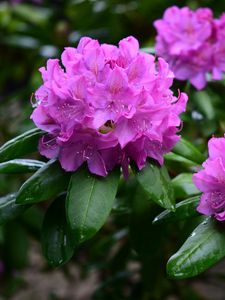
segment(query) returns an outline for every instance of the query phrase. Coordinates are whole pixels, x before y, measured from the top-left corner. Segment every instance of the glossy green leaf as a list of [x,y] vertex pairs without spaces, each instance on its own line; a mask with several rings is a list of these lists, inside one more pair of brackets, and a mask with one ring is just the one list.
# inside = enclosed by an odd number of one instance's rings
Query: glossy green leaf
[[208,218],[207,220],[202,222],[193,232],[176,254],[173,255],[169,260],[167,266],[167,271],[170,277],[175,278],[187,278],[195,276],[201,273],[211,267],[225,256],[225,240],[224,227],[220,224],[214,220]]
[[36,128],[25,132],[25,133],[18,136],[11,140],[10,140],[0,147],[0,162],[1,162],[17,158],[36,151],[38,146],[38,140],[42,133],[42,131]]
[[175,207],[175,203],[172,184],[166,168],[165,167],[165,166],[160,167],[154,164],[147,162],[145,167],[141,171],[137,173],[137,179],[140,184],[144,190],[148,193],[151,199],[161,206],[170,210],[173,210]]
[[0,173],[21,173],[32,172],[37,171],[37,170],[45,165],[45,163],[41,161],[29,159],[15,159],[13,160],[8,161],[1,163],[0,164]]
[[196,197],[189,198],[183,201],[179,202],[176,206],[176,210],[173,212],[166,210],[159,214],[153,221],[153,223],[157,223],[168,222],[174,222],[180,220],[185,220],[183,219],[194,217],[198,215],[198,213],[196,210],[197,204],[198,206],[200,196],[196,196]]
[[172,179],[173,190],[174,189],[175,198],[185,198],[196,195],[200,194],[200,192],[196,187],[193,182],[192,179],[193,174],[188,173],[184,173],[180,174]]
[[198,164],[202,164],[202,163],[205,159],[204,155],[197,149],[194,145],[183,138],[180,139],[180,140],[175,146],[172,151],[172,152],[177,154],[185,158]]
[[42,247],[44,254],[50,265],[55,266],[53,267],[59,266],[67,262],[73,256],[74,250],[73,234],[67,223],[65,211],[65,197],[60,197],[54,201],[50,206],[47,211],[43,221],[41,237]]
[[58,162],[56,161],[51,161],[41,168],[28,179],[21,187],[17,195],[16,203],[27,204],[34,203],[50,199],[57,196],[60,193],[66,190],[69,182],[70,173],[63,171]]
[[10,194],[0,198],[0,225],[1,225],[17,217],[23,213],[31,206],[29,205],[19,205],[15,203],[16,201],[16,194]]
[[66,203],[67,217],[70,225],[76,236],[77,244],[84,241],[95,235],[100,228],[104,225],[111,210],[112,209],[117,191],[120,175],[120,173],[117,169],[113,171],[106,177],[101,177],[90,174],[83,166],[73,174],[70,181]]

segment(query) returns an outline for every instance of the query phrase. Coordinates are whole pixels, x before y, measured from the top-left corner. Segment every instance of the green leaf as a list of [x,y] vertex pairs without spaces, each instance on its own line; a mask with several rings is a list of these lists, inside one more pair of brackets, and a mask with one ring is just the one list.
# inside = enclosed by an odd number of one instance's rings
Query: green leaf
[[64,264],[71,259],[72,255],[73,257],[74,249],[73,234],[67,223],[66,219],[65,206],[65,197],[60,197],[54,201],[50,206],[47,211],[43,221],[41,237],[42,247],[44,254],[50,265],[55,267]]
[[185,198],[196,195],[200,194],[200,191],[197,189],[192,180],[192,177],[193,175],[189,173],[184,173],[180,174],[172,179],[172,183],[176,199],[177,198]]
[[208,269],[220,260],[225,256],[225,237],[223,224],[219,224],[216,221],[209,218],[201,223],[193,232],[176,254],[173,255],[169,260],[167,266],[167,271],[170,277],[179,279],[192,277],[197,275]]
[[176,206],[176,210],[173,212],[166,210],[159,214],[153,221],[153,223],[157,223],[168,222],[168,221],[173,222],[180,220],[183,220],[189,218],[194,217],[198,215],[198,213],[196,210],[197,204],[198,206],[200,196],[196,196],[196,197],[189,198],[183,201],[179,202]]
[[75,232],[77,243],[80,243],[94,236],[97,232],[105,223],[114,203],[114,201],[117,191],[120,175],[119,169],[114,170],[106,177],[100,177],[90,174],[84,167],[77,170],[72,176],[70,181],[66,203],[67,218],[72,229]]
[[0,147],[0,162],[1,162],[17,158],[36,151],[38,146],[38,142],[39,138],[43,133],[42,131],[36,128],[31,130],[30,130],[21,135],[20,135],[9,141]]
[[33,172],[37,170],[45,165],[45,163],[41,161],[29,159],[16,159],[1,163],[0,164],[0,173],[20,173]]
[[216,112],[214,104],[212,101],[212,97],[205,91],[198,91],[194,93],[192,98],[200,111],[201,112],[203,113],[205,117],[209,120],[212,120],[216,118]]
[[29,23],[31,23],[35,25],[40,25],[45,24],[47,20],[49,20],[50,17],[52,13],[52,10],[44,7],[35,7],[35,10],[33,5],[23,4],[19,4],[21,5],[17,5],[13,6],[13,13],[18,17],[24,20]]
[[204,155],[197,149],[194,145],[183,138],[180,139],[180,140],[175,146],[172,151],[174,153],[186,158],[187,159],[194,162],[198,164],[202,164],[202,163],[205,159]]
[[26,181],[21,187],[17,195],[16,202],[22,204],[36,203],[56,197],[60,193],[66,190],[69,182],[70,174],[63,171],[58,162],[59,161],[51,161],[41,168]]
[[172,169],[176,170],[176,171],[180,169],[182,172],[185,168],[185,170],[196,172],[200,167],[200,165],[199,165],[194,162],[190,160],[185,158],[185,157],[179,155],[172,152],[170,152],[166,154],[165,153],[164,158],[165,159],[167,166],[169,163],[169,167],[171,164]]
[[40,47],[40,43],[39,43],[38,39],[32,38],[34,37],[26,36],[16,35],[10,34],[12,35],[3,37],[2,42],[3,45],[6,45],[12,48],[14,47],[18,48],[29,49],[36,49]]
[[19,205],[15,203],[16,201],[16,194],[10,194],[0,198],[0,225],[1,225],[17,217],[23,213],[31,206],[29,205]]
[[170,210],[174,210],[175,206],[175,202],[173,193],[173,189],[170,178],[166,169],[165,166],[160,167],[154,164],[147,162],[145,167],[141,171],[137,173],[137,179],[141,186],[149,195],[151,199],[164,208],[166,208]]

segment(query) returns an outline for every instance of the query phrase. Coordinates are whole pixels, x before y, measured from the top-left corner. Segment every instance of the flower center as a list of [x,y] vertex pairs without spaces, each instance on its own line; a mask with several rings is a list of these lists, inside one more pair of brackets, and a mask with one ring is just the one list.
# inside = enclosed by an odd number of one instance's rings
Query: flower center
[[114,130],[115,129],[115,125],[114,121],[110,120],[109,119],[106,123],[99,128],[99,132],[103,134],[106,134]]

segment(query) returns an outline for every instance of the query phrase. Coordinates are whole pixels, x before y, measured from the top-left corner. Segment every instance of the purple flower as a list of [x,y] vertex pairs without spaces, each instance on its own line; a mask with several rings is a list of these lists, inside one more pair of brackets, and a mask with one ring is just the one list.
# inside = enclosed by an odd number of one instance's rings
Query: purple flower
[[163,57],[169,64],[177,79],[184,80],[189,80],[198,89],[204,88],[206,84],[206,73],[212,73],[212,77],[216,80],[221,79],[221,75],[225,70],[225,44],[224,40],[225,32],[225,17],[223,14],[219,20],[213,19],[213,15],[211,10],[207,8],[200,8],[195,11],[191,11],[188,7],[179,8],[174,6],[167,9],[164,14],[163,19],[155,21],[154,25],[158,34],[156,40],[156,50],[157,54]]
[[212,69],[214,79],[218,80],[222,79],[222,73],[225,72],[225,13],[223,13],[220,18],[215,20],[215,31],[216,39],[214,44],[213,45],[212,57],[213,67],[213,71]]
[[186,94],[182,93],[178,97],[174,96],[170,88],[173,82],[173,74],[169,69],[168,64],[160,57],[157,62],[153,56],[139,51],[138,41],[132,37],[125,38],[119,42],[119,47],[105,44],[100,45],[97,40],[85,37],[80,40],[77,48],[67,47],[62,54],[62,68],[57,59],[49,59],[46,68],[40,68],[44,84],[35,92],[36,104],[31,117],[36,126],[48,133],[41,138],[39,145],[40,153],[49,158],[58,158],[63,168],[68,171],[74,171],[86,161],[91,173],[104,176],[117,165],[121,165],[124,173],[127,178],[130,160],[134,161],[139,169],[143,168],[148,157],[153,158],[163,165],[163,155],[171,150],[179,139],[177,135],[181,122],[179,115],[185,110],[187,99]]
[[193,180],[198,189],[203,193],[200,199],[200,202],[197,209],[200,213],[207,215],[213,215],[217,220],[221,221],[225,221],[225,150],[225,137],[223,138],[210,138],[208,145],[209,153],[209,157],[203,164],[204,169],[193,175]]

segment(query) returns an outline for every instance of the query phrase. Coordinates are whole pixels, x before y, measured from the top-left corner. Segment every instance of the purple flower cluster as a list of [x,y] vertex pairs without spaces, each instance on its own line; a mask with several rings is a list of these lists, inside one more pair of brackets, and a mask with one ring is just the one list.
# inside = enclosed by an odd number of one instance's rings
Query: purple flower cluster
[[188,7],[179,8],[174,6],[167,9],[163,15],[163,19],[155,21],[154,24],[158,34],[156,40],[156,50],[157,54],[165,59],[169,64],[177,79],[184,80],[189,80],[198,89],[204,88],[206,84],[206,74],[211,73],[213,79],[218,80],[222,79],[222,74],[225,70],[225,13],[218,19],[214,19],[212,12],[209,8],[200,8],[195,11],[190,10]]
[[80,41],[77,48],[67,47],[62,54],[63,69],[60,65],[58,59],[48,59],[47,68],[40,68],[44,84],[35,92],[36,106],[31,116],[36,126],[48,133],[41,138],[39,146],[41,154],[49,158],[58,158],[63,168],[68,171],[74,171],[86,161],[90,172],[105,177],[109,171],[113,169],[115,165],[121,165],[125,176],[128,176],[128,167],[131,160],[135,161],[139,169],[143,168],[148,156],[163,164],[163,154],[171,150],[179,139],[176,134],[181,123],[179,114],[185,110],[188,95],[181,93],[177,98],[170,89],[174,76],[167,64],[161,57],[156,62],[154,56],[139,51],[138,41],[132,37],[127,37],[119,42],[119,47],[107,44],[100,45],[98,41],[84,36]]
[[200,203],[197,209],[200,213],[207,215],[213,215],[217,220],[221,221],[225,221],[225,150],[225,137],[223,138],[211,138],[208,144],[209,153],[209,157],[203,164],[204,169],[193,175],[193,180],[198,189],[203,193],[200,200]]

